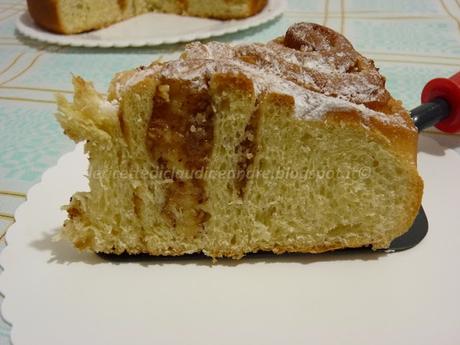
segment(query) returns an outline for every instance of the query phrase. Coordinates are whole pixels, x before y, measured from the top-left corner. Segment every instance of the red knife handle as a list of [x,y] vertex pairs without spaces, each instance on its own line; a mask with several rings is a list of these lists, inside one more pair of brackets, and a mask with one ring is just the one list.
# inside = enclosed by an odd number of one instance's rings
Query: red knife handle
[[422,103],[429,103],[441,99],[447,102],[449,106],[449,115],[435,125],[439,130],[450,133],[460,132],[460,72],[459,72],[449,78],[436,78],[427,83],[422,92],[421,99]]

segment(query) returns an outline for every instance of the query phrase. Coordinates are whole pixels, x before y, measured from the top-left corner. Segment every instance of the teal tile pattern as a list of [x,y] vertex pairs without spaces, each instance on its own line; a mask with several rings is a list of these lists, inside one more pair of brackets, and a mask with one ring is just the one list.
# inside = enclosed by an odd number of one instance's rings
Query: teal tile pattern
[[371,21],[364,19],[357,19],[353,18],[347,20],[346,34],[352,41],[357,49],[376,52],[385,52],[411,54],[427,54],[437,56],[441,55],[456,56],[460,56],[460,39],[456,23],[439,19],[411,20],[399,21],[401,20],[375,19]]
[[347,1],[347,10],[351,12],[355,11],[384,12],[390,12],[409,15],[418,14],[443,14],[443,9],[439,2],[440,1],[424,0],[389,0],[381,1],[359,0],[353,0],[351,1]]

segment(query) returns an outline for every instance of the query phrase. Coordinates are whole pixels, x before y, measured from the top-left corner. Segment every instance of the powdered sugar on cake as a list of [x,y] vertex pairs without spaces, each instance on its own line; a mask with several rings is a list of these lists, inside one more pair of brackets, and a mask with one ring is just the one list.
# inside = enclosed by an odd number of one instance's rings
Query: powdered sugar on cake
[[140,69],[131,74],[129,78],[117,86],[117,95],[121,94],[119,89],[134,85],[146,78],[156,76],[190,81],[195,88],[207,88],[209,80],[214,73],[226,73],[243,74],[252,79],[257,96],[267,92],[275,92],[292,96],[295,101],[295,117],[306,120],[320,120],[329,112],[337,111],[346,112],[355,111],[365,119],[374,118],[381,122],[397,126],[409,127],[403,115],[388,115],[378,110],[386,108],[390,96],[385,87],[385,79],[379,74],[372,61],[365,58],[355,51],[347,40],[338,34],[331,38],[332,32],[310,32],[311,41],[305,43],[303,34],[314,27],[300,30],[296,28],[285,37],[265,44],[242,44],[234,46],[225,43],[213,42],[205,44],[197,42],[188,45],[181,59],[164,63],[155,63],[148,67]]

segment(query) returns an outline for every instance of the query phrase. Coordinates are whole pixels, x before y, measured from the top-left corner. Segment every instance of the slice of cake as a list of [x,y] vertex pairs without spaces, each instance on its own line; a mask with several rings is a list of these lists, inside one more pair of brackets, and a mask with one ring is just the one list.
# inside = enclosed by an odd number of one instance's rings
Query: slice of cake
[[60,95],[58,118],[67,135],[77,142],[84,141],[89,158],[89,192],[76,193],[67,208],[68,215],[61,234],[79,249],[118,254],[178,255],[201,252],[214,258],[223,257],[241,258],[247,253],[260,251],[316,253],[340,248],[370,246],[375,249],[386,248],[392,240],[409,230],[420,206],[423,184],[416,170],[417,132],[406,110],[385,90],[385,81],[372,62],[355,51],[349,41],[331,29],[314,24],[301,23],[291,26],[285,36],[265,44],[246,44],[234,46],[222,43],[191,43],[178,61],[161,62],[118,74],[112,81],[107,98],[97,93],[91,84],[78,77],[74,78],[75,94],[73,104]]
[[74,34],[99,29],[132,17],[152,11],[226,20],[231,19],[239,19],[249,17],[258,13],[266,6],[267,0],[76,0],[27,0],[28,7],[30,15],[38,25],[50,31],[65,34]]

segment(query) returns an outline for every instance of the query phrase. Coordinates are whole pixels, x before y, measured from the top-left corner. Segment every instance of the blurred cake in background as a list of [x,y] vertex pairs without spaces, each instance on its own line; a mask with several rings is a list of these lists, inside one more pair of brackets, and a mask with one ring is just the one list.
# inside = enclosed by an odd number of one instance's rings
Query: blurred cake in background
[[99,29],[135,16],[149,12],[158,12],[226,20],[246,18],[257,14],[266,6],[267,0],[146,0],[27,0],[29,12],[36,24],[45,29],[56,33],[67,34],[74,34]]

